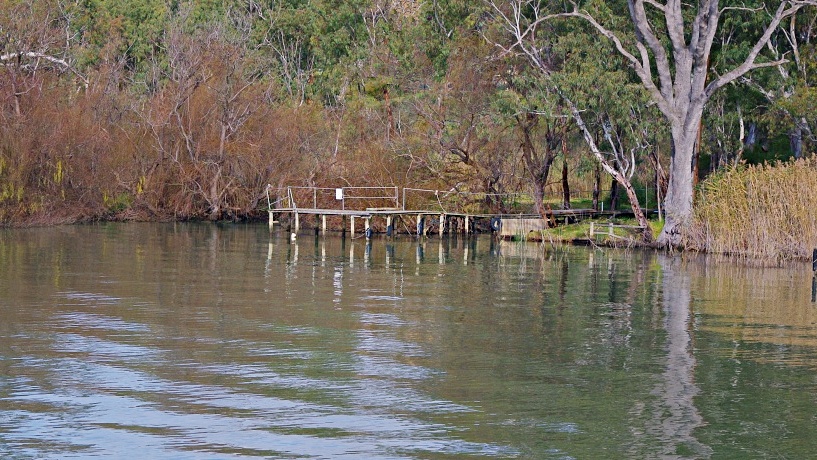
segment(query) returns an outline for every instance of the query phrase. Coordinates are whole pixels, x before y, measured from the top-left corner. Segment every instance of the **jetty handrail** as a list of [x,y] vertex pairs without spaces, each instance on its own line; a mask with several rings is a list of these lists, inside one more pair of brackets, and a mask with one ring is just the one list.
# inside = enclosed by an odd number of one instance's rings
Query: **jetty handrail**
[[[319,209],[323,208],[328,210],[337,209],[346,210],[346,201],[351,200],[388,201],[388,209],[400,210],[400,203],[399,186],[368,186],[334,187],[287,186],[284,196],[274,201],[270,198],[270,191],[273,187],[268,183],[266,188],[268,208],[271,212],[277,209]],[[340,207],[329,204],[326,200],[340,201]],[[311,205],[306,203],[310,201],[306,194],[311,191]],[[282,193],[283,189],[279,188],[277,192]],[[321,194],[321,200],[318,199]],[[331,192],[331,200],[329,193]]]
[[[443,204],[445,199],[452,196],[459,197],[513,197],[517,199],[520,197],[529,196],[528,194],[517,192],[500,193],[480,192],[471,192],[455,190],[440,190],[403,187],[402,210],[408,210],[406,207],[407,200],[406,196],[408,192],[415,192],[433,195],[436,200],[441,212],[446,213],[450,211],[455,212],[462,211],[458,208],[453,210],[446,209],[446,205],[454,204],[456,207],[456,203],[449,203]],[[510,213],[515,215],[516,213]]]
[[287,197],[280,197],[274,201],[271,200],[270,194],[270,190],[273,188],[271,184],[267,184],[266,191],[265,189],[267,199],[268,207],[268,212],[278,208],[279,206]]
[[[283,186],[276,188],[268,183],[266,187],[268,211],[305,209],[314,210],[330,210],[357,211],[372,210],[393,212],[397,211],[446,214],[467,212],[472,215],[488,214],[497,215],[496,211],[488,211],[484,210],[488,198],[492,202],[505,203],[504,214],[513,215],[534,215],[538,213],[526,209],[534,203],[529,193],[511,192],[501,193],[464,191],[453,189],[443,190],[426,188],[406,187],[390,186],[349,186],[345,187]],[[273,199],[271,190],[276,190],[277,199]],[[362,200],[366,206],[358,205]]]

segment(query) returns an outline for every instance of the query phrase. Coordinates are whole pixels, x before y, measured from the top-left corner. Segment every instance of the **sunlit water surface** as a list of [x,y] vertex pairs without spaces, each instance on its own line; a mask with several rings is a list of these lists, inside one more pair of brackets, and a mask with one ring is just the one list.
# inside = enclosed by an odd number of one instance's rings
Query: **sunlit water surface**
[[294,245],[283,234],[270,237],[264,225],[154,224],[109,224],[0,231],[0,456],[14,458],[368,458],[805,458],[817,452],[817,306],[812,302],[810,266],[765,269],[646,253],[493,242],[487,237],[387,241],[301,235]]

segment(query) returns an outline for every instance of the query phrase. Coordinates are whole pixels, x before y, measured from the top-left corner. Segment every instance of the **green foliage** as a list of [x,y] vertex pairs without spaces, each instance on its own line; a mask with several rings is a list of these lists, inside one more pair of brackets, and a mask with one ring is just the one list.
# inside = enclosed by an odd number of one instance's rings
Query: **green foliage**
[[130,68],[138,68],[160,50],[160,41],[165,28],[169,12],[167,2],[163,0],[84,0],[75,5],[77,20],[74,25],[86,44],[85,59],[89,64],[93,64],[106,54],[125,55]]

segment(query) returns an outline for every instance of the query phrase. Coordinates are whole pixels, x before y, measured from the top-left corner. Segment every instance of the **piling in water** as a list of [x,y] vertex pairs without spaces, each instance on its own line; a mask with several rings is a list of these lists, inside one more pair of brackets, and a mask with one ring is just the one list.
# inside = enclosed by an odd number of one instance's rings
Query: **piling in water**
[[812,303],[817,303],[817,276],[812,277],[812,294],[811,299]]
[[816,247],[813,251],[812,260],[812,267],[814,273],[817,274],[817,249]]

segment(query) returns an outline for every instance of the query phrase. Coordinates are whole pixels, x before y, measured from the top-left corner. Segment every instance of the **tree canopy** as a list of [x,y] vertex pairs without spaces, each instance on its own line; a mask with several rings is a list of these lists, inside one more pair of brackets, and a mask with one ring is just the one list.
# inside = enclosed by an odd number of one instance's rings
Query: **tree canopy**
[[[545,215],[550,207],[569,206],[572,198],[599,201],[602,169],[647,193],[649,203],[628,192],[628,202],[653,208],[666,199],[667,224],[662,241],[673,243],[693,204],[694,179],[736,162],[809,155],[815,146],[815,13],[812,1],[744,2],[631,0],[625,3],[592,0],[569,4],[546,1],[469,2],[464,0],[396,1],[268,0],[3,0],[0,9],[0,222],[94,219],[242,218],[256,214],[267,185],[403,185],[481,193],[496,211],[509,211],[521,193],[529,196],[535,212]],[[574,108],[585,128],[575,125]]]

